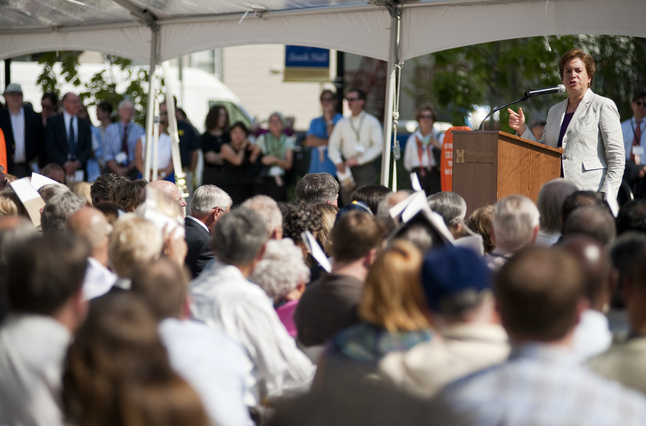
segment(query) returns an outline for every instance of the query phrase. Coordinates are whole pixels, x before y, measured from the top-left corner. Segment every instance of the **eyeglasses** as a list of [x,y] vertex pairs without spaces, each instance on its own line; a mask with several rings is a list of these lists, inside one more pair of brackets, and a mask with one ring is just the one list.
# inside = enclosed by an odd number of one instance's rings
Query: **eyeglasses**
[[636,101],[635,104],[639,107],[641,107],[646,106],[646,102],[642,101]]
[[335,99],[331,97],[323,97],[325,98],[321,98],[321,102],[333,102]]
[[433,119],[433,116],[429,114],[423,114],[419,116],[421,117],[419,118],[424,119]]
[[353,102],[361,99],[359,98],[346,98],[347,102]]

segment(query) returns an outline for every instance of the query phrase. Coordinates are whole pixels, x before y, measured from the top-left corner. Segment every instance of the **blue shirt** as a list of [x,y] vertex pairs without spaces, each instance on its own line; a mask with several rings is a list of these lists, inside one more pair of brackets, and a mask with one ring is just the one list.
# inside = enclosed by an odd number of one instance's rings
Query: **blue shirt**
[[[319,151],[317,147],[312,147],[310,150],[310,165],[308,173],[320,173],[324,172],[336,176],[336,167],[328,157],[327,148],[322,146],[324,155],[322,163],[320,160]],[[307,136],[311,135],[323,139],[329,139],[329,136],[327,132],[327,124],[323,116],[321,116],[312,120],[308,131],[307,132]],[[343,116],[338,113],[332,118],[335,125]]]
[[[118,122],[112,124],[107,127],[104,138],[104,148],[103,157],[105,162],[115,160],[115,158],[122,150],[122,143],[124,131],[124,126],[122,122]],[[128,162],[130,163],[134,161],[135,157],[135,148],[137,140],[145,133],[143,128],[131,121],[128,125],[127,134],[128,156]]]
[[506,362],[477,372],[448,385],[440,395],[440,400],[458,420],[470,425],[569,425],[643,425],[646,420],[646,399],[640,394],[600,377],[578,364],[576,353],[563,347],[537,343],[515,346]]

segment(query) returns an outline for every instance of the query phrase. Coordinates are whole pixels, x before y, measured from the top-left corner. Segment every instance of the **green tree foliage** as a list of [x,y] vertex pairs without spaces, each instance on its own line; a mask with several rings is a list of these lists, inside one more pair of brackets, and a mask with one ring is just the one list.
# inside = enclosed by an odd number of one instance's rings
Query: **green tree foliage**
[[[605,36],[554,36],[507,40],[463,47],[435,53],[426,58],[412,61],[415,68],[415,76],[404,89],[415,98],[417,106],[429,102],[437,107],[440,116],[456,125],[464,125],[467,113],[477,105],[497,106],[522,97],[526,90],[555,85],[561,82],[558,70],[558,61],[561,55],[571,48],[577,46],[590,53],[597,62],[597,72],[592,86],[596,93],[609,97],[615,101],[623,119],[631,116],[629,101],[633,92],[640,88],[646,88],[646,74],[641,71],[646,61],[646,40],[641,38]],[[535,97],[515,107],[522,106],[529,120],[538,113],[546,117],[549,106],[563,99],[565,95]],[[501,111],[500,119],[501,129],[508,131],[508,112]]]
[[[43,92],[54,92],[60,96],[60,87],[63,82],[70,83],[79,88],[79,96],[86,106],[96,105],[102,101],[107,101],[116,109],[119,103],[127,97],[135,104],[135,121],[143,126],[145,119],[145,111],[147,100],[147,94],[148,70],[144,67],[133,66],[131,60],[110,55],[105,55],[105,68],[95,74],[87,81],[82,81],[78,73],[80,52],[46,52],[40,56],[39,63],[42,67],[42,71],[37,79],[37,83],[41,88]],[[60,72],[57,72],[56,63],[60,63]]]

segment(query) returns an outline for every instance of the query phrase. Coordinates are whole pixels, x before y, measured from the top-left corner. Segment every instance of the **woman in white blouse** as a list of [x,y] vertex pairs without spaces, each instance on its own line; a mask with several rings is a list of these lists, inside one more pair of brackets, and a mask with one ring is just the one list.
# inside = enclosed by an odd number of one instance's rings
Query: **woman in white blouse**
[[405,149],[404,158],[404,168],[409,172],[415,172],[420,182],[422,188],[428,196],[441,191],[440,159],[442,145],[440,139],[442,137],[433,130],[433,125],[436,120],[436,114],[431,106],[423,106],[417,111],[416,118],[419,124],[418,130],[408,138]]

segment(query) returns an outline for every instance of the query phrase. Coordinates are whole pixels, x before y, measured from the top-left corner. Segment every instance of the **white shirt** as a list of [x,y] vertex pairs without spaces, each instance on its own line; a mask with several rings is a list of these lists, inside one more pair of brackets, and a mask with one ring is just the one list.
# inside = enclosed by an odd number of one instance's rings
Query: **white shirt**
[[38,315],[21,314],[8,316],[0,329],[0,424],[15,426],[63,426],[63,419],[60,407],[60,395],[62,368],[64,359],[71,340],[71,334],[67,328],[51,317]]
[[[625,155],[627,160],[629,160],[632,152],[632,145],[635,137],[636,125],[636,121],[634,117],[621,123],[621,127],[622,131],[625,149]],[[640,127],[641,129],[640,146],[646,148],[646,117],[641,120]],[[644,158],[641,161],[642,165],[644,162]]]
[[247,356],[243,348],[226,335],[194,321],[183,321],[173,318],[168,318],[159,323],[158,330],[167,349],[172,367],[181,376],[190,383],[202,400],[205,409],[214,423],[220,426],[246,426],[253,425],[249,412],[243,401],[246,391],[244,366],[249,364]]
[[247,392],[244,402],[249,406],[256,406],[265,398],[307,391],[311,385],[316,369],[309,359],[297,348],[294,340],[289,335],[277,316],[271,300],[261,288],[247,280],[237,267],[214,261],[204,269],[200,276],[191,282],[190,289],[191,301],[190,310],[193,318],[227,334],[244,347],[249,358],[245,360],[247,375]]
[[[163,170],[170,164],[171,160],[171,140],[169,134],[164,133],[159,135],[158,144],[158,170]],[[145,136],[141,136],[143,159],[146,153],[145,149]],[[154,158],[154,145],[151,154]],[[153,163],[151,159],[151,168]]]
[[582,314],[578,325],[576,326],[574,334],[574,349],[582,360],[586,360],[607,350],[610,346],[612,342],[612,334],[609,328],[609,323],[607,318],[603,313],[590,309],[586,309]]
[[344,159],[357,158],[360,165],[366,164],[376,159],[382,152],[382,147],[383,137],[381,125],[375,117],[362,111],[357,117],[345,117],[337,122],[328,143],[328,155],[331,161],[335,164],[339,164],[343,162],[342,155]]
[[84,300],[89,300],[104,295],[110,290],[117,280],[117,276],[95,259],[89,256],[83,286],[83,296]]
[[14,151],[14,157],[13,161],[18,164],[26,162],[25,134],[25,121],[24,108],[20,107],[20,112],[16,115],[10,112],[11,123],[15,146]]
[[[407,140],[404,153],[404,168],[410,172],[413,168],[420,167],[420,162],[417,144],[417,137],[422,141],[424,137],[419,130],[409,136]],[[422,153],[422,166],[426,168],[430,166],[436,167],[439,166],[432,155],[429,156],[429,153],[436,148],[426,145]],[[432,137],[436,137],[441,143],[443,138],[444,137],[438,137],[433,130],[431,132]]]

